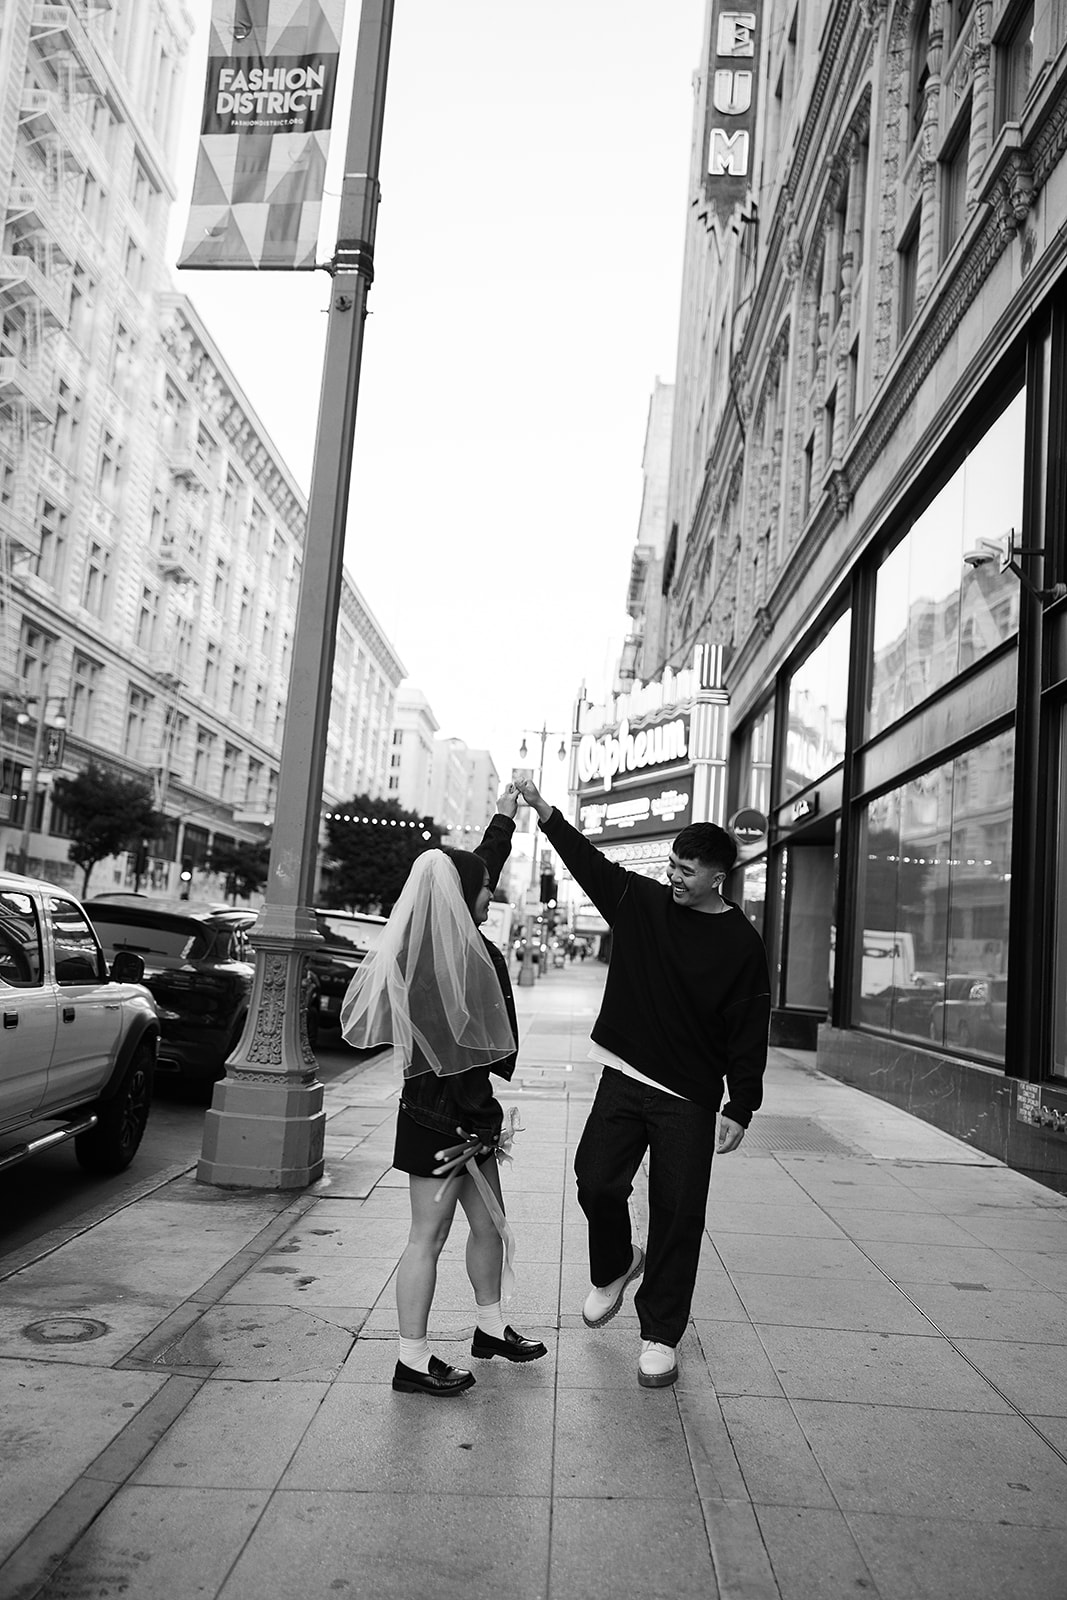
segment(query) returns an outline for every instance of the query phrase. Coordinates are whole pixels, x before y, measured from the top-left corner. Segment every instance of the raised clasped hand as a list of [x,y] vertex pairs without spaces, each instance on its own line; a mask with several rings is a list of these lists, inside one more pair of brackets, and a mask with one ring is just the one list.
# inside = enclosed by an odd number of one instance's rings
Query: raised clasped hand
[[510,781],[498,799],[496,808],[498,813],[507,817],[514,818],[518,809],[519,793],[518,785]]

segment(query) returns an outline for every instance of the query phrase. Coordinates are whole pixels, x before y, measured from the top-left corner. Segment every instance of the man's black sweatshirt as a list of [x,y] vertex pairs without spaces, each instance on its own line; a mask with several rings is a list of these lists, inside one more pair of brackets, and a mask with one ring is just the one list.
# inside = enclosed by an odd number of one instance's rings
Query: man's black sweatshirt
[[678,907],[667,886],[621,868],[596,849],[554,809],[541,827],[556,851],[612,929],[611,955],[601,1009],[590,1035],[594,1041],[664,1088],[711,1110],[718,1110],[726,1093],[725,1115],[746,1128],[762,1100],[762,1080],[766,1065],[770,1004],[768,971],[763,941],[739,908],[731,904],[724,914],[712,914]]

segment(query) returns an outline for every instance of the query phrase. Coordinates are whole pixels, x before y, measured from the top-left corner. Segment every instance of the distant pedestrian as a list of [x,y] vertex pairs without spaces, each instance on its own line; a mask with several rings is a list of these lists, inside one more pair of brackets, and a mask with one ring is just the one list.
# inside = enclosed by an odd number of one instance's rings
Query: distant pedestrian
[[[564,820],[528,780],[518,786],[563,862],[609,924],[612,944],[602,1005],[592,1031],[591,1057],[604,1067],[575,1159],[579,1203],[587,1219],[592,1287],[582,1310],[588,1327],[601,1327],[619,1311],[627,1284],[644,1274],[635,1298],[642,1339],[637,1378],[643,1387],[664,1387],[678,1378],[676,1350],[689,1319],[704,1229],[713,1154],[735,1150],[762,1098],[769,1025],[769,980],[763,941],[739,908],[720,893],[736,859],[737,845],[723,829],[707,822],[688,826],[674,839],[665,886],[610,861]],[[632,1239],[629,1203],[633,1180],[647,1151],[649,1158],[647,1255]]]
[[509,783],[476,850],[431,849],[417,857],[379,943],[352,980],[342,1008],[342,1031],[350,1044],[362,1048],[392,1042],[403,1064],[403,1085],[397,1122],[393,1165],[409,1175],[411,1230],[397,1273],[399,1347],[393,1389],[448,1397],[462,1392],[476,1382],[471,1371],[450,1366],[431,1352],[427,1332],[438,1263],[459,1201],[470,1227],[465,1259],[477,1306],[471,1356],[527,1362],[548,1354],[544,1344],[524,1338],[504,1322],[501,1301],[508,1235],[497,1163],[510,1138],[489,1074],[511,1079],[516,1063],[517,1023],[505,956],[480,933],[497,879],[510,850],[518,796]]

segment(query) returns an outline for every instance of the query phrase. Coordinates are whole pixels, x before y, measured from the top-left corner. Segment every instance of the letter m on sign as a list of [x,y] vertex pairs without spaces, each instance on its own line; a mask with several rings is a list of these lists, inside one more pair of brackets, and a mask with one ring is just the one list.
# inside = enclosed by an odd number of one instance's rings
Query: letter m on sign
[[749,134],[742,129],[729,136],[722,128],[712,128],[709,145],[708,172],[713,175],[729,174],[743,177],[748,172]]

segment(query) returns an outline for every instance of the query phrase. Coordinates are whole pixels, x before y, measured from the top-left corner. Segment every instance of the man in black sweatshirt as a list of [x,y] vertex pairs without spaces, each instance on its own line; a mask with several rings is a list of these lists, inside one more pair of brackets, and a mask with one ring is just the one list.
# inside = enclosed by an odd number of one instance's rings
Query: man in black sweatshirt
[[[690,825],[673,842],[665,886],[611,862],[581,836],[528,780],[517,785],[550,842],[612,929],[611,954],[601,1009],[591,1032],[591,1057],[605,1067],[575,1158],[578,1198],[588,1223],[591,1289],[582,1311],[586,1325],[599,1328],[618,1312],[627,1284],[644,1273],[634,1301],[643,1338],[637,1380],[644,1387],[664,1387],[677,1379],[676,1351],[689,1317],[703,1235],[713,1153],[734,1151],[762,1100],[770,1008],[768,967],[762,939],[740,909],[719,893],[736,861],[737,845],[726,831],[709,822]],[[647,1151],[649,1158],[649,1225],[646,1254],[632,1241],[629,1202],[633,1179]]]

